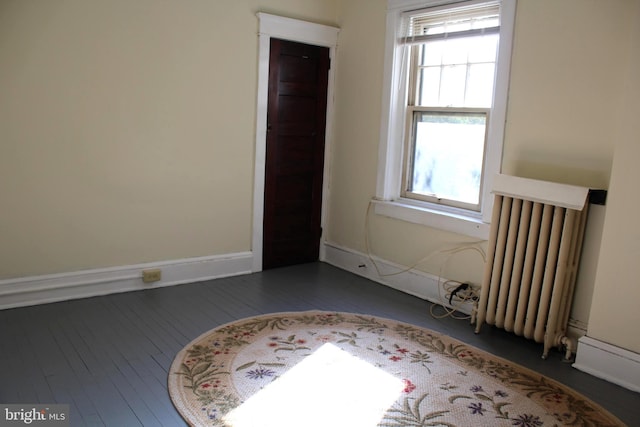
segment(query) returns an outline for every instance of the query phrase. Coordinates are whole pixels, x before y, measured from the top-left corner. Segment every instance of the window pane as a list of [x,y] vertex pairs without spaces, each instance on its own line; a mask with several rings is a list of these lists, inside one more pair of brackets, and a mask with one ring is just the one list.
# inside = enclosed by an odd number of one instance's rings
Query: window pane
[[473,37],[468,39],[469,47],[469,62],[473,63],[484,62],[495,62],[497,53],[498,35],[494,34],[495,35],[489,35],[478,37]]
[[482,113],[460,113],[416,112],[414,116],[415,136],[413,154],[413,166],[409,184],[409,191],[424,195],[477,205],[479,201],[480,187],[485,141],[486,115]]
[[431,65],[438,65],[438,66],[442,64],[442,57],[445,46],[444,41],[435,41],[423,44],[421,49],[422,55],[420,65],[428,66]]
[[464,106],[466,71],[467,67],[463,64],[458,66],[449,66],[442,69],[441,85],[440,90],[440,106]]
[[465,106],[469,107],[476,107],[487,108],[491,107],[492,103],[494,79],[494,70],[495,66],[493,63],[470,65],[467,79],[466,98]]
[[[443,65],[464,64],[467,62],[469,45],[468,42],[469,38],[458,38],[454,39],[450,39],[446,41],[443,54],[443,61]],[[427,50],[429,44],[427,42]]]
[[417,105],[425,105],[435,106],[439,105],[440,87],[440,77],[441,67],[429,67],[421,69],[419,79],[420,83],[418,89]]

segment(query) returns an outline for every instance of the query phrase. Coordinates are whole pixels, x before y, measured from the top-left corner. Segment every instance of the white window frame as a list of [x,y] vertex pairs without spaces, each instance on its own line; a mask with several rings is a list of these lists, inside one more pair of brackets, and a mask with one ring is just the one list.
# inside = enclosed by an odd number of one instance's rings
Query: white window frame
[[461,234],[481,239],[488,239],[493,199],[491,192],[493,177],[501,171],[502,152],[507,105],[512,44],[515,20],[516,0],[501,0],[501,14],[500,35],[494,92],[494,99],[489,126],[483,176],[480,212],[401,197],[401,190],[404,180],[403,170],[405,155],[405,142],[403,138],[406,122],[407,100],[407,79],[400,75],[406,71],[398,35],[401,27],[403,13],[414,10],[450,4],[454,5],[466,0],[388,0],[387,12],[381,133],[376,194],[374,201],[374,213]]

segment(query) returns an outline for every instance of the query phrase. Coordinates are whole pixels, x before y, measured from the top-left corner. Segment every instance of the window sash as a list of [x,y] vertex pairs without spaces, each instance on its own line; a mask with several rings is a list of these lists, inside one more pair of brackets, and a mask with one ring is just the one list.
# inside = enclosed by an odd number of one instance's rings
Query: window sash
[[[442,108],[409,106],[407,111],[407,136],[405,146],[405,158],[403,164],[403,183],[401,196],[410,199],[422,201],[474,211],[480,211],[482,203],[483,187],[487,149],[488,134],[490,119],[490,109],[484,108]],[[485,120],[482,147],[478,193],[477,194],[477,203],[471,203],[447,197],[443,194],[427,194],[413,191],[413,184],[415,167],[416,144],[417,117],[423,113],[430,113],[461,117],[468,116],[484,116]]]
[[[490,108],[493,104],[493,92],[495,88],[495,75],[496,71],[495,67],[497,60],[495,57],[491,60],[471,60],[467,57],[464,61],[453,63],[444,63],[429,65],[423,65],[420,59],[424,52],[426,43],[409,47],[410,52],[407,103],[408,107],[418,105],[432,107],[473,107]],[[421,80],[422,72],[429,69],[439,69],[439,84],[442,84],[442,74],[446,69],[450,69],[453,67],[465,68],[464,86],[464,93],[461,98],[461,102],[451,103],[442,103],[440,90],[438,90],[438,102],[420,102],[421,96],[427,93],[419,93],[425,82]],[[493,65],[493,77],[489,87],[492,93],[484,102],[477,99],[475,101],[467,96],[467,91],[474,80],[470,74],[471,70],[483,65]],[[471,35],[470,39],[476,37]]]

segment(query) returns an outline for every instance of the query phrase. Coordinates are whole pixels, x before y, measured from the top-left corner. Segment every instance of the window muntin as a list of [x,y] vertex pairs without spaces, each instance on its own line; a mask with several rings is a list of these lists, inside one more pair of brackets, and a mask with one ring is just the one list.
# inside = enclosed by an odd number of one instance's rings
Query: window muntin
[[403,43],[410,46],[409,85],[406,114],[408,130],[405,134],[406,154],[404,172],[403,197],[479,211],[481,210],[483,176],[489,114],[493,101],[494,85],[499,37],[499,9],[496,3],[477,4],[413,12],[408,15],[408,34]]

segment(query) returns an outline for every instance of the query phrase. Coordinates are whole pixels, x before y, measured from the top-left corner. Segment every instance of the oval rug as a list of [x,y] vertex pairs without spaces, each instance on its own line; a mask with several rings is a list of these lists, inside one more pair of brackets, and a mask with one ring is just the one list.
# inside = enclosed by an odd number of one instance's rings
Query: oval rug
[[190,425],[248,427],[315,427],[488,426],[624,426],[621,421],[587,398],[551,379],[449,337],[421,327],[368,315],[315,311],[263,315],[239,320],[216,328],[198,337],[178,353],[170,369],[168,382],[171,399],[182,416]]

